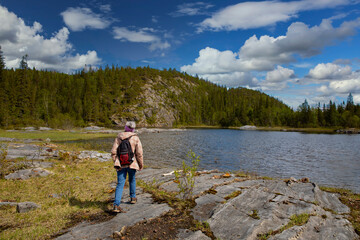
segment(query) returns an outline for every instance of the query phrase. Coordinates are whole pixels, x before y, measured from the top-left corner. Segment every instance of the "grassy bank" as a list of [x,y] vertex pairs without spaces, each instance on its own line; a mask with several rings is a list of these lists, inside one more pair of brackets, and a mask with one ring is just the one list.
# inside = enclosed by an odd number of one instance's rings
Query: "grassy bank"
[[276,131],[295,132],[299,132],[310,133],[319,134],[323,133],[330,134],[336,134],[336,132],[335,132],[337,128],[299,128],[281,127],[259,127],[255,130],[268,131]]
[[47,239],[60,231],[84,220],[90,220],[99,221],[111,218],[111,215],[105,212],[110,208],[109,195],[111,191],[109,183],[116,179],[115,172],[109,162],[98,162],[94,160],[77,161],[77,162],[66,159],[62,160],[54,160],[55,166],[49,170],[54,173],[46,177],[39,177],[26,180],[10,180],[0,179],[0,201],[8,201],[21,202],[30,201],[35,203],[41,205],[41,208],[25,213],[16,213],[16,207],[4,207],[0,208],[0,239]]
[[95,138],[105,137],[109,137],[115,135],[115,134],[102,133],[92,132],[88,133],[81,130],[62,130],[40,131],[8,131],[0,129],[0,137],[14,138],[19,139],[40,139],[44,140],[48,138],[49,138],[53,141],[65,141],[78,140],[82,139],[83,140]]

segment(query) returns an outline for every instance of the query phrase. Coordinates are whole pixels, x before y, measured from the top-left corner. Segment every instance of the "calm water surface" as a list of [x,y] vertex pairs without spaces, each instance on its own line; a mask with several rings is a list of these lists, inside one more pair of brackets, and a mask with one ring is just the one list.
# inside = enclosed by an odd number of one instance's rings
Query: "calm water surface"
[[[179,132],[142,133],[140,137],[143,144],[145,164],[152,166],[157,165],[179,167],[182,161],[187,159],[186,155],[189,149],[193,150],[201,158],[200,169],[238,170],[254,172],[260,175],[285,178],[292,177],[298,178],[307,177],[312,181],[322,185],[348,188],[360,193],[360,135],[347,135],[313,134],[290,132],[243,131],[237,130],[210,129],[190,130]],[[102,149],[106,151],[111,149],[113,138],[101,140],[109,143],[109,149]]]

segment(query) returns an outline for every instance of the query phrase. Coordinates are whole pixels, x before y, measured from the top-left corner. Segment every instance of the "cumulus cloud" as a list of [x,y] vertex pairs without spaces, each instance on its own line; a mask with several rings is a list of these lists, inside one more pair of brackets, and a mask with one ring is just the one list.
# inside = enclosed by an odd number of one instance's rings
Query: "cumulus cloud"
[[292,79],[295,77],[294,70],[282,67],[283,66],[277,66],[277,68],[271,71],[267,72],[265,80],[259,83],[260,86],[262,90],[280,90],[284,89],[288,87],[288,82],[293,80]]
[[193,3],[187,3],[181,4],[177,6],[177,11],[170,13],[171,16],[176,17],[187,16],[204,15],[208,15],[208,9],[214,6],[214,5],[202,2],[195,2]]
[[320,63],[322,64],[318,64],[315,68],[310,70],[308,76],[309,77],[315,79],[341,79],[344,77],[349,76],[352,72],[352,70],[350,66],[341,66],[336,64],[330,63]]
[[360,72],[356,71],[352,71],[350,66],[343,66],[337,65],[333,63],[321,63],[314,68],[310,70],[306,80],[311,83],[319,83],[323,84],[316,89],[321,95],[326,97],[336,95],[340,96],[345,97],[350,93],[360,96]]
[[122,27],[114,27],[113,30],[114,38],[119,40],[121,41],[125,41],[139,43],[150,43],[149,48],[152,52],[153,51],[157,49],[163,50],[169,48],[171,45],[166,41],[162,41],[159,37],[154,34],[155,30],[151,28],[145,28],[138,30],[129,30],[128,28]]
[[333,8],[338,6],[351,4],[354,1],[348,0],[319,0],[315,1],[311,0],[304,0],[300,1],[294,1],[284,2],[276,1],[246,2],[241,3],[229,6],[215,13],[209,18],[200,23],[198,29],[199,32],[206,30],[220,31],[224,30],[228,31],[242,29],[247,29],[256,28],[273,25],[279,22],[283,22],[296,17],[299,12],[303,11],[327,8]]
[[345,80],[338,80],[332,81],[327,85],[322,85],[316,90],[326,96],[332,95],[335,94],[339,94],[343,96],[345,96],[350,93],[353,93],[360,94],[360,76],[357,76],[357,78]]
[[200,77],[207,80],[220,85],[226,84],[227,87],[238,87],[242,86],[249,87],[249,88],[258,86],[258,79],[255,77],[251,75],[253,74],[246,72],[234,72],[230,73],[226,73],[210,74],[206,74],[200,75]]
[[[310,57],[320,53],[323,48],[345,38],[354,34],[356,30],[360,25],[360,18],[353,21],[344,22],[337,28],[333,27],[330,20],[323,20],[321,24],[317,26],[310,27],[303,23],[297,22],[290,25],[285,36],[272,37],[266,35],[259,38],[254,35],[245,41],[244,45],[240,48],[239,52],[225,51],[220,51],[216,49],[208,47],[199,51],[199,56],[193,64],[182,66],[181,70],[193,75],[224,74],[230,74],[234,72],[269,71],[274,70],[276,65],[295,62],[295,56]],[[283,69],[279,69],[271,74],[278,74]],[[343,72],[348,69],[344,68]],[[290,71],[286,70],[287,74]]]
[[[320,25],[311,27],[312,28],[301,22],[296,22],[290,25],[285,36],[280,36],[276,38],[265,35],[258,38],[254,36],[248,39],[242,47],[239,54],[242,59],[254,59],[262,60],[262,64],[268,66],[269,62],[284,63],[288,63],[294,60],[294,54],[297,54],[303,57],[310,57],[319,54],[323,48],[347,37],[354,35],[356,30],[360,25],[360,18],[353,21],[344,22],[337,28],[333,28],[331,20],[323,20]],[[256,67],[261,68],[261,65]]]
[[213,48],[207,47],[199,51],[199,57],[195,59],[195,62],[191,65],[186,65],[181,67],[181,71],[184,71],[191,74],[209,74],[230,73],[236,71],[241,71],[245,70],[241,64],[240,59],[238,59],[238,54],[228,50],[226,51],[220,51]]
[[[90,8],[74,8],[70,7],[65,11],[60,14],[63,18],[64,23],[73,31],[81,31],[87,28],[90,29],[104,29],[108,27],[111,23],[111,21],[107,19],[103,16],[101,14],[97,14],[93,12]],[[108,5],[102,5],[102,11],[106,11],[109,10],[110,6]]]
[[52,37],[48,39],[41,35],[42,29],[42,25],[35,21],[32,26],[26,25],[22,19],[18,17],[13,13],[8,11],[5,7],[0,6],[0,35],[0,44],[4,53],[6,65],[9,68],[18,68],[21,58],[27,53],[29,57],[28,66],[40,69],[50,69],[59,71],[68,72],[83,67],[85,64],[96,65],[102,60],[98,58],[96,51],[89,51],[85,54],[72,56],[71,53],[74,50],[72,44],[68,42],[69,30],[65,27],[54,33]]
[[282,67],[283,66],[278,66],[277,68],[272,71],[268,72],[266,76],[266,81],[269,82],[282,82],[290,79],[294,77],[295,77],[294,70]]

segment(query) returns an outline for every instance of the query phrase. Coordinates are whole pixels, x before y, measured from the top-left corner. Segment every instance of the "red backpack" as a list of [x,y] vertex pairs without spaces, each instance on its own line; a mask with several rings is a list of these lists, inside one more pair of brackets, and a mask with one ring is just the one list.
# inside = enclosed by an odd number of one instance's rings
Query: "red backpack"
[[121,165],[130,165],[134,160],[133,161],[134,154],[131,147],[129,140],[132,136],[129,136],[131,137],[122,140],[117,149],[117,155],[119,159]]

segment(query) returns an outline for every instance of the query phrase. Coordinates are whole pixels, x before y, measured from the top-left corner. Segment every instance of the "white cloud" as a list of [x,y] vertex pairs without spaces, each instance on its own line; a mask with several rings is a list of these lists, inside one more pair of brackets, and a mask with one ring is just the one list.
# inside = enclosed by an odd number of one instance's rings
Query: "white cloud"
[[161,40],[158,36],[154,35],[155,30],[151,28],[145,28],[135,31],[130,30],[124,27],[114,27],[113,30],[114,38],[119,40],[124,41],[139,43],[148,43],[150,44],[149,48],[152,52],[153,51],[157,49],[163,50],[169,48],[171,45],[166,41],[161,41]]
[[354,103],[359,104],[360,102],[360,94],[352,94],[353,96]]
[[320,63],[322,64],[318,64],[315,68],[310,70],[308,76],[308,77],[316,79],[341,79],[351,74],[352,72],[351,67],[349,66],[345,66],[343,67],[336,64],[330,63]]
[[323,48],[347,37],[354,35],[356,30],[360,25],[360,18],[353,21],[343,22],[338,28],[334,28],[330,20],[323,20],[319,26],[309,27],[303,23],[297,22],[290,25],[285,36],[280,36],[276,38],[268,36],[262,36],[258,39],[255,35],[247,40],[240,50],[240,57],[247,59],[257,58],[266,62],[287,63],[293,61],[293,55],[297,54],[303,57],[310,57],[319,54]]
[[[234,73],[241,74],[257,72],[256,77],[263,71],[269,71],[264,80],[254,81],[250,81],[251,84],[255,84],[263,90],[280,90],[288,87],[288,82],[295,82],[293,70],[279,66],[275,69],[276,65],[285,64],[296,62],[296,56],[307,57],[313,56],[320,53],[324,47],[325,47],[354,34],[356,29],[360,26],[360,18],[353,21],[343,22],[339,27],[333,27],[330,20],[323,20],[321,24],[317,26],[310,27],[301,22],[297,22],[290,25],[287,32],[284,36],[273,37],[264,35],[259,38],[255,36],[250,37],[241,47],[238,52],[233,52],[228,50],[222,51],[209,47],[200,50],[199,55],[192,64],[182,66],[180,70],[193,75],[197,74],[214,82],[223,84],[230,87],[234,85]],[[310,84],[322,78],[329,78],[333,79],[342,74],[345,75],[351,73],[351,68],[338,66],[334,64],[328,64],[321,69],[320,65],[313,69],[310,75],[317,78],[310,78]],[[241,84],[249,84],[249,81],[237,81]],[[309,82],[304,82],[300,81],[300,83],[309,84]]]
[[[94,13],[90,8],[72,8],[70,7],[65,11],[60,14],[63,18],[65,24],[73,31],[81,31],[87,28],[90,29],[104,29],[108,27],[111,23],[111,21],[102,16],[102,15]],[[102,10],[106,10],[111,6],[104,5],[103,4]]]
[[181,71],[184,71],[191,74],[209,74],[230,73],[236,71],[243,71],[242,67],[238,58],[238,54],[231,51],[220,51],[213,48],[207,47],[199,51],[199,56],[192,65],[186,65],[181,67]]
[[0,44],[4,53],[6,66],[9,68],[17,68],[23,55],[28,54],[28,63],[29,67],[35,67],[39,69],[50,69],[60,71],[67,72],[84,67],[85,64],[95,65],[100,63],[101,59],[98,58],[95,51],[89,51],[83,55],[77,54],[73,57],[70,52],[74,51],[72,44],[68,42],[69,30],[65,27],[54,33],[52,37],[48,39],[41,35],[42,27],[40,23],[34,22],[32,26],[27,26],[21,18],[17,17],[14,13],[10,12],[4,7],[0,6],[0,35]]
[[273,83],[286,81],[294,77],[294,71],[291,69],[286,68],[279,66],[277,68],[272,71],[268,72],[266,76],[266,81],[269,82],[273,82]]
[[339,94],[344,96],[350,93],[355,93],[360,94],[360,76],[356,76],[359,78],[350,79],[346,80],[340,80],[332,81],[327,85],[323,85],[318,88],[317,91],[320,92],[325,95]]
[[258,80],[254,77],[253,77],[251,73],[241,72],[233,72],[231,73],[206,74],[203,74],[198,77],[200,77],[207,80],[220,85],[225,85],[228,87],[238,87],[242,86],[251,87],[256,87],[258,83]]
[[204,15],[208,15],[208,14],[207,10],[210,8],[214,6],[214,5],[202,2],[196,2],[192,3],[187,3],[181,4],[177,6],[177,11],[169,14],[174,17],[187,16]]
[[288,2],[272,1],[250,2],[245,2],[229,6],[215,13],[209,18],[200,23],[198,30],[200,32],[206,30],[220,31],[223,30],[229,31],[234,30],[256,28],[273,25],[279,22],[283,22],[296,17],[299,12],[303,11],[327,8],[333,8],[338,6],[351,4],[353,2],[349,0],[319,0],[315,1],[311,0],[303,0],[301,1],[292,1]]
[[360,18],[353,21],[343,23],[337,28],[333,27],[330,20],[323,20],[321,24],[310,28],[303,23],[297,22],[290,25],[285,36],[273,37],[265,35],[258,38],[255,35],[247,39],[237,54],[231,51],[220,51],[216,49],[208,47],[199,51],[199,56],[193,64],[182,66],[181,70],[191,74],[211,74],[239,72],[262,71],[272,71],[276,65],[295,62],[295,56],[299,55],[303,57],[309,57],[320,53],[323,48],[345,38],[354,34],[355,30],[360,24]]

